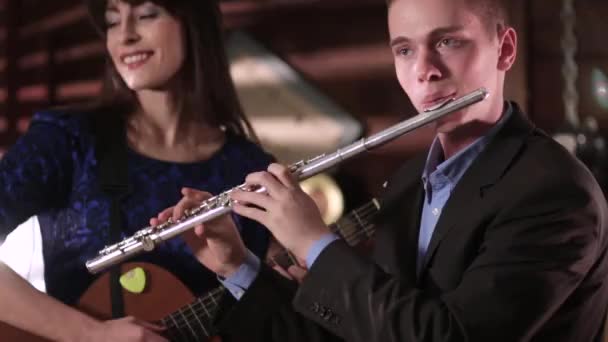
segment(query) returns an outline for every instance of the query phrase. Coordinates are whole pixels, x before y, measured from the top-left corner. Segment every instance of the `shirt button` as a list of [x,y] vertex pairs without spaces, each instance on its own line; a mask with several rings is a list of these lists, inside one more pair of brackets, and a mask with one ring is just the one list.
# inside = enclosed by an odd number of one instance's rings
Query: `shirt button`
[[439,210],[438,208],[434,208],[432,211],[433,215],[437,216],[439,214]]

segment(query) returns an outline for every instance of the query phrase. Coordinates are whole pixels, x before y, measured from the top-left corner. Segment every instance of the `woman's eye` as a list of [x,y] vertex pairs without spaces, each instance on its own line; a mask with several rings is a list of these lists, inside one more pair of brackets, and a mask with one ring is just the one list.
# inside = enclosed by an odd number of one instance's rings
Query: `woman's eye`
[[108,13],[107,13],[104,19],[105,19],[105,22],[106,28],[110,28],[115,26],[119,24],[120,20],[120,16],[115,13],[112,12]]

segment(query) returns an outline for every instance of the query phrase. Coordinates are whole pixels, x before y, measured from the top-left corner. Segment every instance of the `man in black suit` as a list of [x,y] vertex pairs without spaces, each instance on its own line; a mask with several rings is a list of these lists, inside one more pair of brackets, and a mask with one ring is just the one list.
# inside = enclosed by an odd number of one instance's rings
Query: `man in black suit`
[[[437,137],[428,152],[407,162],[393,177],[384,198],[386,206],[377,224],[378,230],[373,257],[359,256],[324,225],[311,199],[303,193],[285,167],[273,163],[266,172],[249,175],[247,183],[264,185],[269,194],[237,192],[232,197],[239,201],[233,211],[263,223],[283,245],[306,263],[310,270],[297,290],[245,251],[231,220],[225,218],[196,229],[199,239],[188,238],[200,260],[221,276],[237,301],[222,315],[227,339],[254,341],[330,340],[337,336],[348,341],[599,341],[608,303],[607,214],[605,197],[589,171],[558,144],[531,124],[515,103],[503,101],[504,76],[516,60],[517,34],[505,21],[504,8],[498,0],[394,0],[389,3],[389,29],[396,70],[400,84],[419,112],[449,97],[461,96],[483,85],[491,92],[488,99],[434,123]],[[190,191],[174,209],[159,215],[164,220],[171,211],[175,216],[207,195]]]

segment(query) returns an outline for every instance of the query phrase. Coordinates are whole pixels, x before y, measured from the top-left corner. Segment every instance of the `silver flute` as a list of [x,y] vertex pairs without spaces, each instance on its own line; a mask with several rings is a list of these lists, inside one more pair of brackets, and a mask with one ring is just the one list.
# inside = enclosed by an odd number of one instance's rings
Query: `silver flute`
[[[237,190],[253,191],[258,193],[265,192],[264,187],[242,184],[206,200],[199,206],[185,212],[183,216],[176,221],[171,220],[156,226],[152,226],[141,229],[132,236],[112,245],[106,247],[98,253],[97,257],[86,262],[86,266],[90,273],[96,274],[106,269],[140,253],[152,251],[157,245],[178,235],[200,224],[214,219],[231,211],[233,203],[230,194]],[[366,138],[361,139],[330,154],[324,154],[308,160],[300,161],[289,166],[291,173],[299,180],[305,179],[328,169],[356,155],[387,143],[409,132],[452,113],[484,100],[489,95],[487,89],[481,88],[458,99],[449,98],[417,115]]]

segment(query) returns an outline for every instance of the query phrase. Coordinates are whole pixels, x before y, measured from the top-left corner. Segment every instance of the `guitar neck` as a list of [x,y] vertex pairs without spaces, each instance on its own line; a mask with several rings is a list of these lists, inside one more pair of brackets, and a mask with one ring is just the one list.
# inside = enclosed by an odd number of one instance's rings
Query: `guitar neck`
[[161,322],[167,329],[165,333],[170,340],[175,342],[188,341],[203,341],[207,338],[218,334],[213,325],[213,319],[219,307],[220,300],[225,290],[221,285],[198,298],[193,302],[181,308],[162,319]]

